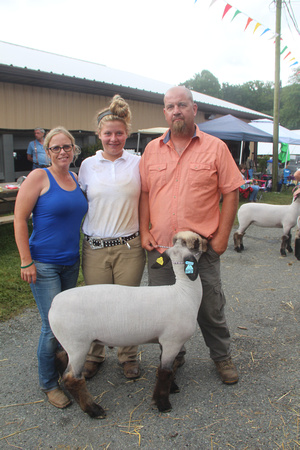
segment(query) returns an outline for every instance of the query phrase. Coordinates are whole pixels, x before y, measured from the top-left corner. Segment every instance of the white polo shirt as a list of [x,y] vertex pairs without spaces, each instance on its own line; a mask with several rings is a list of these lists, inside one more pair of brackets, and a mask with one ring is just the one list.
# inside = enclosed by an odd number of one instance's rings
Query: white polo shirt
[[84,160],[82,163],[79,171],[78,180],[82,190],[86,193],[88,201],[88,211],[84,221],[82,229],[84,233],[89,236],[104,238],[115,238],[129,236],[139,230],[138,210],[141,185],[139,170],[140,156],[129,153],[123,150],[122,156],[115,161],[111,161],[103,158],[102,150],[98,150],[95,155]]

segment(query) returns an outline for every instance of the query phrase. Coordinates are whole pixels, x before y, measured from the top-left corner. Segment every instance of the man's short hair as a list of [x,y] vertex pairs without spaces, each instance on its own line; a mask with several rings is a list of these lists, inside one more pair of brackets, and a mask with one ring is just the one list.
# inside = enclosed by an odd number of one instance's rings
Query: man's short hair
[[44,134],[45,134],[45,130],[44,129],[40,127],[36,127],[34,130],[34,131],[38,130]]

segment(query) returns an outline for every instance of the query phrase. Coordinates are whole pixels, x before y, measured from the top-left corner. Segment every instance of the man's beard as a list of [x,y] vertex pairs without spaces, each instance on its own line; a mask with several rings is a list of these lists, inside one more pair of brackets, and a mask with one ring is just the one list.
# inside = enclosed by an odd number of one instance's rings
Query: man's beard
[[172,130],[174,133],[175,134],[180,134],[180,135],[188,133],[187,132],[187,127],[185,122],[184,119],[179,119],[181,120],[176,120],[172,125]]

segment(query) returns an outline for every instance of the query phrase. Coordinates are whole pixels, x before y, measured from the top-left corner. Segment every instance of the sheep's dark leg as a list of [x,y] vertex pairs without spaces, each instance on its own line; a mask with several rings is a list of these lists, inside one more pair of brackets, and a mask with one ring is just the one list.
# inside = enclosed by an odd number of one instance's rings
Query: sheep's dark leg
[[63,379],[66,389],[70,392],[83,411],[87,413],[90,417],[94,418],[98,418],[103,419],[106,415],[106,414],[102,407],[94,402],[93,398],[88,391],[86,386],[86,382],[84,378],[75,378],[72,373],[73,372],[69,372],[64,375]]
[[234,249],[238,252],[242,252],[240,251],[244,250],[243,239],[244,233],[241,233],[235,232],[233,237],[234,239]]
[[67,367],[68,363],[68,356],[65,350],[61,349],[56,353],[55,358],[55,364],[58,371],[61,377],[62,377]]
[[157,380],[153,395],[153,399],[158,408],[159,412],[169,412],[172,408],[171,404],[169,400],[169,395],[173,377],[173,371],[169,369],[158,368]]
[[281,256],[287,256],[285,250],[287,245],[288,237],[287,235],[283,235],[282,238],[281,246],[280,250]]
[[288,239],[286,243],[286,247],[289,253],[292,253],[293,251],[292,247],[291,246],[291,231],[289,231],[288,235]]

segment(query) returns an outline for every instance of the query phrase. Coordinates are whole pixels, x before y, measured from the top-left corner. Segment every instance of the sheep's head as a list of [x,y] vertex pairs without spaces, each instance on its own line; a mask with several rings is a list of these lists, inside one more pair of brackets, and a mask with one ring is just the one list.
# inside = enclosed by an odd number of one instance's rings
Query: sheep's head
[[173,247],[165,251],[156,261],[152,266],[152,268],[157,268],[165,266],[171,259],[173,264],[183,264],[184,274],[194,282],[197,278],[199,273],[198,260],[202,252],[207,250],[207,240],[195,233],[190,231],[180,232],[175,235],[173,239]]
[[173,238],[173,245],[175,245],[179,240],[181,246],[186,247],[191,251],[206,252],[207,250],[207,240],[196,233],[191,231],[181,231],[176,234]]

